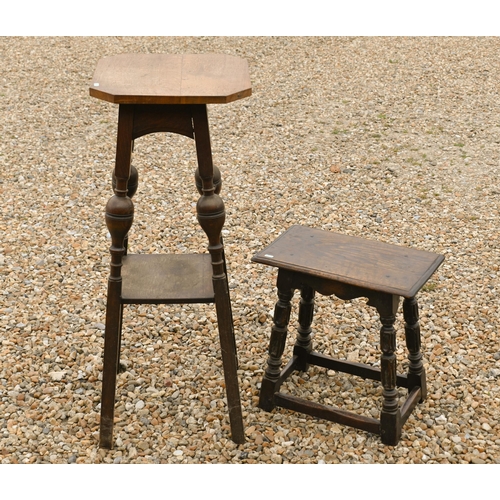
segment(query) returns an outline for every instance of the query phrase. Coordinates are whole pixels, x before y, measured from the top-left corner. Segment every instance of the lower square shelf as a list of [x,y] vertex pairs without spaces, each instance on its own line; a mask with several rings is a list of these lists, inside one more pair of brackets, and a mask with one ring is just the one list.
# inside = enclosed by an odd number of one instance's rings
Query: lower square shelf
[[122,277],[123,281],[122,290],[122,304],[171,304],[194,303],[209,303],[214,301],[214,293],[212,281],[212,267],[210,254],[157,254],[145,255],[134,254],[123,257]]

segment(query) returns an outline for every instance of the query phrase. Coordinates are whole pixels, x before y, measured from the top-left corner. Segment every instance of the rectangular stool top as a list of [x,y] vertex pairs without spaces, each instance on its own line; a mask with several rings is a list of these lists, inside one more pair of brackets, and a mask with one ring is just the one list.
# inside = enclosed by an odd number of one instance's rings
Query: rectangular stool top
[[255,254],[251,261],[319,277],[368,289],[409,298],[413,297],[427,281],[443,261],[444,257],[439,254],[331,232],[302,226],[292,226],[265,249]]

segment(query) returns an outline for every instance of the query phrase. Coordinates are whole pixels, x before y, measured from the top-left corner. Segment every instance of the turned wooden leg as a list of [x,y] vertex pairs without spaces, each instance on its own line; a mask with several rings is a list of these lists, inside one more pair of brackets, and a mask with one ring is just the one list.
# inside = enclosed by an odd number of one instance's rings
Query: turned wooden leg
[[[213,170],[213,176],[212,180],[213,184],[213,192],[217,195],[219,195],[221,190],[222,184],[222,178],[220,170],[216,166],[212,166]],[[203,180],[200,174],[200,170],[201,169],[197,168],[194,175],[196,187],[200,195],[204,195],[204,185]],[[222,246],[221,255],[224,265],[224,273],[226,277],[226,281],[229,282],[229,280],[223,244],[223,239],[220,234],[220,243]],[[237,352],[235,339],[233,334],[234,345],[233,349],[235,353]],[[209,184],[205,184],[205,188],[207,188]]]
[[[197,215],[200,225],[208,237],[209,242],[208,249],[211,255],[213,275],[212,279],[213,283],[220,341],[232,438],[235,443],[239,444],[245,441],[242,413],[237,374],[237,354],[230,298],[221,233],[225,218],[225,210],[223,201],[217,193],[213,182],[214,172],[212,160],[206,106],[193,106],[193,119],[198,163],[199,167],[195,176],[198,189],[202,192],[197,204]],[[220,174],[218,190],[220,189]]]
[[267,411],[271,411],[275,407],[274,394],[277,390],[281,371],[282,357],[285,347],[291,310],[291,302],[294,291],[291,289],[278,288],[278,300],[275,306],[269,349],[269,354],[265,373],[260,390],[259,407]]
[[427,394],[426,379],[426,375],[422,360],[420,327],[419,322],[418,304],[416,298],[414,297],[409,299],[405,299],[403,303],[403,309],[405,324],[405,335],[407,348],[409,352],[408,356],[409,362],[408,379],[409,385],[408,389],[410,393],[414,387],[421,387],[421,396],[420,403],[426,399]]
[[[138,180],[139,182],[138,170],[132,164],[130,167],[130,175],[127,184],[127,195],[131,200],[138,188]],[[115,170],[113,170],[112,177],[112,182],[113,190],[116,190],[116,177]],[[128,251],[128,235],[127,235],[124,242],[125,252],[125,256]]]
[[133,205],[130,198],[114,196],[108,203],[106,210],[106,222],[111,235],[112,244],[110,249],[111,257],[111,270],[108,282],[108,290],[106,316],[104,348],[102,395],[101,406],[100,437],[100,446],[106,448],[112,448],[112,442],[116,380],[119,364],[119,355],[122,315],[121,295],[122,283],[121,273],[122,259],[125,253],[124,240],[133,220]]
[[121,107],[119,114],[117,146],[115,173],[115,195],[107,202],[105,214],[106,222],[111,238],[111,245],[110,250],[111,258],[110,275],[108,281],[108,287],[104,347],[103,372],[100,430],[100,447],[107,448],[112,448],[116,383],[119,361],[119,355],[122,317],[122,306],[121,299],[122,283],[121,270],[123,257],[126,253],[125,240],[133,222],[134,208],[132,201],[127,195],[127,186],[130,173],[130,166],[132,142],[131,128],[132,128],[133,113],[131,107]]
[[232,437],[233,441],[239,444],[245,441],[240,398],[237,373],[237,356],[229,289],[224,265],[223,248],[220,236],[220,230],[224,221],[224,206],[219,196],[215,194],[201,196],[197,206],[199,223],[209,238],[209,249],[212,259],[213,276],[212,277],[223,365]]
[[[130,174],[129,178],[127,182],[127,190],[126,194],[131,200],[138,188],[138,182],[139,178],[137,169],[132,165],[130,167]],[[119,325],[118,329],[119,333],[118,343],[117,362],[117,373],[121,372],[120,371],[120,364],[121,342],[121,338],[123,315],[123,303],[120,309]],[[117,181],[115,171],[117,169],[114,169],[112,175],[112,186],[116,194],[117,185]],[[124,257],[128,252],[128,233],[125,237],[123,244],[124,250]]]
[[294,346],[293,354],[299,357],[296,365],[296,369],[302,371],[307,371],[308,367],[309,354],[312,350],[311,331],[312,333],[311,325],[313,320],[314,310],[314,302],[315,292],[310,286],[303,286],[301,290],[301,298],[299,306],[298,318],[299,326],[298,326],[296,342]]
[[381,381],[383,388],[383,401],[380,421],[381,437],[383,444],[394,445],[399,441],[401,434],[401,413],[399,408],[398,393],[396,386],[396,333],[394,328],[395,316],[397,312],[399,300],[399,296],[389,296],[384,305],[379,308],[380,319],[382,324],[380,334],[382,355],[381,356]]

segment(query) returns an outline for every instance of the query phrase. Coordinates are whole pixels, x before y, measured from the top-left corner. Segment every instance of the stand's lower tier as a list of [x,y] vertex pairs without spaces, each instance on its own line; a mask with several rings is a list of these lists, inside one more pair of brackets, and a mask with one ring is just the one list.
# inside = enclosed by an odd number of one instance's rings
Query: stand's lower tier
[[125,304],[171,304],[194,303],[209,303],[214,302],[214,291],[212,279],[211,255],[207,254],[154,254],[146,255],[138,254],[128,255],[123,258],[122,277],[123,281],[121,302]]

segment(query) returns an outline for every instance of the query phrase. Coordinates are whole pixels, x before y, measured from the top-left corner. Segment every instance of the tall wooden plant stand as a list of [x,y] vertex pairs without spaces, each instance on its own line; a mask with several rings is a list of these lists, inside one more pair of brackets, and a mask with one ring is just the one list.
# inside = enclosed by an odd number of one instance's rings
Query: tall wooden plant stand
[[[107,202],[105,218],[111,238],[111,269],[108,283],[100,428],[100,447],[112,448],[116,382],[119,365],[123,308],[127,304],[158,304],[215,303],[228,404],[232,438],[235,443],[244,443],[244,431],[237,375],[237,356],[223,244],[221,232],[225,219],[224,203],[220,197],[220,172],[213,166],[206,104],[228,103],[251,95],[251,85],[246,61],[236,57],[212,54],[182,55],[152,54],[124,54],[100,59],[89,89],[91,96],[119,105],[119,111],[115,169],[113,173],[114,196]],[[197,188],[201,196],[197,204],[197,218],[208,239],[208,254],[134,255],[127,253],[128,233],[133,222],[134,208],[132,198],[138,187],[138,172],[131,164],[133,141],[142,136],[158,132],[171,132],[192,138],[195,142],[198,164],[195,175]]]

